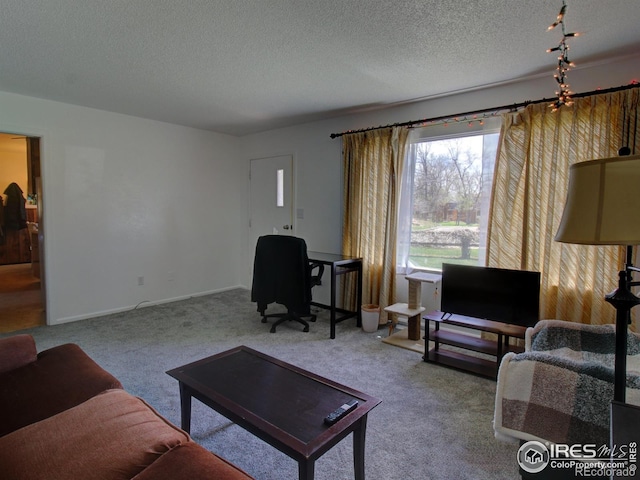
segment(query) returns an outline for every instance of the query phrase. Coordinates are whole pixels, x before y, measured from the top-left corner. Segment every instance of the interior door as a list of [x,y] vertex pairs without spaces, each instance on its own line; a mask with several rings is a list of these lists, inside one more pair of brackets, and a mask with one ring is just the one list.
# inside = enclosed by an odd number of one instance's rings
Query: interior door
[[293,212],[293,157],[290,155],[278,156],[250,160],[250,195],[251,199],[250,214],[250,251],[254,252],[258,237],[269,234],[294,235]]

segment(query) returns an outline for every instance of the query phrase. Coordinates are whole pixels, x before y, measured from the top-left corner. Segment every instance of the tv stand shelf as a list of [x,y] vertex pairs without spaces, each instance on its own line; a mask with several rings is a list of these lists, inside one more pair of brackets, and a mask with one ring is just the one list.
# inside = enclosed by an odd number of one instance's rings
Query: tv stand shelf
[[[426,321],[425,350],[424,360],[471,372],[483,376],[494,379],[496,378],[499,365],[504,354],[509,351],[519,352],[524,351],[522,347],[510,345],[509,341],[510,337],[524,339],[526,327],[460,315],[448,315],[435,311],[424,316]],[[473,330],[492,333],[497,335],[497,341],[490,340],[458,332],[440,329],[440,324],[446,324]],[[495,357],[495,359],[484,358],[440,347],[446,345]],[[436,343],[433,348],[429,349],[429,341]],[[430,328],[430,321],[435,322],[435,329]]]

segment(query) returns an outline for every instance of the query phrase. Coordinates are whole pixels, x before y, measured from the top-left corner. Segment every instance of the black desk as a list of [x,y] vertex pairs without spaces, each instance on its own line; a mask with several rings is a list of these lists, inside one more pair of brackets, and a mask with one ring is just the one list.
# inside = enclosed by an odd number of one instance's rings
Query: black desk
[[[323,264],[330,267],[331,295],[331,304],[329,305],[313,302],[311,304],[318,307],[330,309],[330,338],[335,340],[335,328],[336,324],[350,318],[357,317],[357,327],[362,327],[361,311],[362,297],[362,258],[352,257],[343,255],[309,251],[308,256],[310,261]],[[337,288],[337,276],[353,272],[357,275],[356,310],[354,311],[347,310],[336,306]],[[341,313],[343,316],[337,317],[336,313]]]

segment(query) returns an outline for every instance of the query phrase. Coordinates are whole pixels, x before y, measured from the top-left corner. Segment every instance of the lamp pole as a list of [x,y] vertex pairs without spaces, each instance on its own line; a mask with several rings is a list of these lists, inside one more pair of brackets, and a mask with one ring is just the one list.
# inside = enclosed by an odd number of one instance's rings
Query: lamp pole
[[632,246],[627,246],[627,252],[625,269],[619,272],[619,281],[617,289],[611,293],[605,296],[605,300],[611,304],[616,308],[615,362],[614,369],[614,401],[625,402],[626,392],[627,330],[631,320],[630,313],[631,309],[640,303],[640,299],[630,291],[630,286],[633,285],[632,278],[632,271],[638,271],[638,269],[632,265]]

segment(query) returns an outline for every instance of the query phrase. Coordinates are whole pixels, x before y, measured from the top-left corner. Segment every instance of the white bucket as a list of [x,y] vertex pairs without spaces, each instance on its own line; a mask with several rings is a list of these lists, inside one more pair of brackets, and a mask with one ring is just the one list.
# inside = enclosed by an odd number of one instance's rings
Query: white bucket
[[380,310],[379,305],[371,304],[365,304],[361,306],[362,326],[363,331],[370,333],[378,330],[379,324]]

